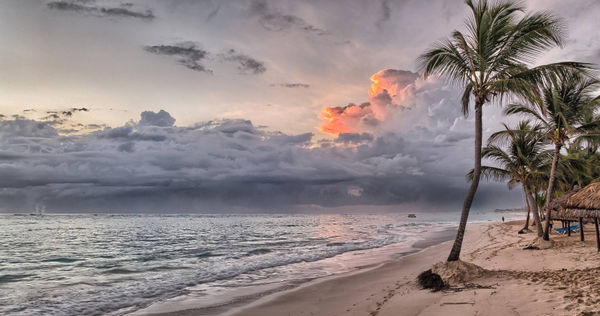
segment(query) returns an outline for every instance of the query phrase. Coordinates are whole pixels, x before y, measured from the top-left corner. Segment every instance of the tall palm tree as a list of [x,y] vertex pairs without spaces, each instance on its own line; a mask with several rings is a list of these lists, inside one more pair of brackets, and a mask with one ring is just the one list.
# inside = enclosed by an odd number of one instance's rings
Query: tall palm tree
[[596,120],[590,121],[585,119],[593,116],[594,111],[598,108],[600,97],[592,97],[599,85],[599,81],[587,75],[577,71],[564,71],[548,77],[551,79],[540,83],[540,97],[527,104],[512,104],[506,108],[505,114],[523,114],[539,121],[545,127],[545,135],[554,144],[554,151],[546,195],[546,218],[544,236],[545,241],[549,239],[549,223],[551,216],[551,210],[547,207],[553,198],[556,176],[556,172],[561,150],[569,140],[578,137],[584,137],[597,136],[600,125],[600,121]]
[[[498,166],[481,166],[482,176],[499,181],[507,181],[510,189],[517,183],[521,183],[529,210],[533,215],[538,236],[542,237],[543,231],[539,216],[535,195],[531,190],[534,178],[537,174],[541,173],[541,169],[551,158],[551,153],[543,150],[544,144],[543,142],[544,138],[539,125],[531,125],[529,120],[521,121],[513,130],[504,124],[505,129],[495,133],[490,136],[488,144],[482,151],[482,157],[492,161]],[[474,173],[473,169],[469,174],[470,179]]]
[[468,115],[470,100],[473,99],[475,112],[474,169],[473,180],[464,202],[457,235],[447,261],[455,261],[459,259],[462,243],[471,205],[479,184],[481,171],[482,123],[482,106],[496,98],[500,99],[507,94],[528,99],[535,99],[537,91],[530,86],[543,80],[547,74],[569,68],[586,68],[585,64],[568,62],[545,65],[529,69],[528,66],[538,54],[553,47],[562,45],[564,28],[560,20],[548,12],[539,12],[524,14],[525,8],[522,3],[510,1],[465,0],[472,13],[466,23],[466,32],[454,31],[449,39],[439,42],[422,54],[418,59],[418,64],[426,77],[432,74],[442,75],[450,81],[463,87],[462,108],[464,114]]

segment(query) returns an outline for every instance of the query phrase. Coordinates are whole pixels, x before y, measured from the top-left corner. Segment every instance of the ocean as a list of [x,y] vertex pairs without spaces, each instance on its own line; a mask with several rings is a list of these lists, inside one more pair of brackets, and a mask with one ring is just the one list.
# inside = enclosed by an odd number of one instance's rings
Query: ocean
[[[364,269],[420,250],[432,244],[453,238],[459,214],[437,213],[417,213],[417,218],[408,218],[407,213],[378,215],[121,215],[67,214],[32,215],[0,214],[0,315],[118,315],[168,311],[189,307],[198,308],[199,314],[213,315],[249,302],[270,293],[287,289],[315,279]],[[498,221],[501,216],[521,218],[519,213],[473,213],[472,222]]]

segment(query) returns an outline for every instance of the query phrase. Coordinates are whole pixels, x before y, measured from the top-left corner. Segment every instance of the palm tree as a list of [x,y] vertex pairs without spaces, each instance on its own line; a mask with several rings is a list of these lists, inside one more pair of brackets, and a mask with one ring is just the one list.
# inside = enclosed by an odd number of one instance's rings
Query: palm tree
[[546,195],[546,218],[544,236],[544,240],[549,240],[549,223],[551,210],[547,207],[553,198],[556,176],[557,165],[559,161],[561,148],[572,138],[597,136],[600,125],[600,120],[586,120],[586,118],[592,117],[599,104],[600,97],[591,97],[599,85],[599,81],[577,71],[564,71],[551,76],[546,82],[540,82],[540,97],[527,104],[512,104],[504,110],[506,114],[523,114],[539,121],[544,127],[546,137],[554,144],[554,151]]
[[[529,213],[532,213],[534,218],[538,236],[542,237],[543,233],[542,225],[540,221],[536,199],[531,189],[534,183],[532,181],[536,175],[541,173],[541,169],[551,157],[551,153],[543,150],[544,143],[543,142],[544,138],[539,125],[531,125],[529,120],[519,122],[516,128],[512,129],[504,124],[505,129],[491,135],[489,139],[488,144],[482,151],[482,157],[493,161],[498,166],[482,166],[481,170],[484,177],[498,181],[507,181],[510,189],[517,183],[521,183],[528,208],[527,222],[529,218]],[[474,173],[473,169],[469,174],[470,179]]]
[[555,185],[554,191],[556,196],[571,190],[576,186],[581,188],[593,182],[597,182],[600,175],[600,158],[595,149],[585,148],[581,145],[581,139],[569,144],[565,147],[567,154],[559,156],[559,161],[557,165]]
[[468,115],[470,100],[473,99],[475,112],[474,169],[473,179],[463,205],[458,231],[448,261],[455,261],[459,259],[462,243],[471,205],[479,184],[481,171],[482,123],[482,106],[496,98],[501,100],[504,95],[509,95],[527,99],[535,99],[537,90],[531,88],[532,84],[540,83],[550,73],[569,68],[585,68],[586,64],[568,62],[543,65],[530,69],[526,66],[532,62],[538,54],[553,47],[562,45],[563,37],[563,26],[560,20],[546,12],[523,14],[526,8],[520,3],[508,1],[465,0],[472,14],[466,23],[467,32],[454,31],[449,39],[439,42],[422,54],[418,59],[418,64],[425,77],[434,74],[442,75],[451,82],[463,87],[462,108],[464,114]]

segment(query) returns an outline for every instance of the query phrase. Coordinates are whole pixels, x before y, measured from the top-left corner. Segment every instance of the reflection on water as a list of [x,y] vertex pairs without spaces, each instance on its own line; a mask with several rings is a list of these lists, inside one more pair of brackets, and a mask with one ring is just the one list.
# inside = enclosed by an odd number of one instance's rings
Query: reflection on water
[[429,215],[425,218],[410,219],[403,215],[234,215],[58,215],[26,216],[0,215],[0,314],[31,315],[64,315],[123,314],[147,306],[153,302],[185,294],[214,301],[215,297],[226,298],[242,288],[249,287],[271,289],[298,283],[308,279],[352,270],[363,263],[356,254],[357,250],[368,251],[393,244],[407,249],[426,232],[454,225],[446,216]]

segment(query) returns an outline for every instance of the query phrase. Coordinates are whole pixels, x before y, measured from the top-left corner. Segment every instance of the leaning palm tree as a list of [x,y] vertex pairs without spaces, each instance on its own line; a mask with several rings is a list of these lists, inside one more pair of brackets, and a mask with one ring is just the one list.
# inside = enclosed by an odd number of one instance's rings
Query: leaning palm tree
[[[521,121],[513,130],[504,123],[504,130],[495,133],[490,136],[488,144],[482,151],[482,157],[494,162],[497,166],[482,166],[481,170],[484,177],[498,181],[508,181],[509,190],[517,183],[521,183],[528,208],[528,218],[531,212],[534,218],[538,236],[543,236],[543,230],[540,220],[535,196],[531,189],[533,185],[536,175],[541,173],[541,169],[551,158],[551,153],[543,150],[544,144],[543,142],[544,138],[539,125],[532,125],[529,120]],[[468,176],[471,179],[474,173],[473,169]]]
[[565,71],[552,76],[540,85],[540,98],[526,104],[512,104],[504,110],[506,114],[523,114],[539,121],[544,126],[546,137],[554,144],[554,151],[546,195],[546,218],[544,236],[545,241],[549,239],[549,223],[551,216],[551,210],[547,207],[553,198],[556,176],[556,172],[561,150],[569,140],[579,137],[588,137],[597,136],[600,125],[600,121],[596,120],[590,121],[585,119],[591,117],[600,103],[600,97],[592,97],[595,92],[600,86],[599,81],[577,71]]
[[425,77],[434,74],[439,74],[454,83],[463,87],[462,108],[464,114],[468,115],[471,98],[473,99],[475,112],[474,169],[473,180],[464,202],[457,235],[447,261],[455,261],[459,259],[462,243],[471,205],[478,187],[481,173],[482,123],[483,105],[495,99],[501,100],[503,96],[508,95],[526,99],[536,99],[536,90],[530,86],[542,81],[550,73],[569,68],[585,68],[586,64],[567,62],[539,66],[529,69],[528,66],[540,53],[553,47],[562,45],[564,28],[560,20],[548,12],[538,12],[525,14],[524,4],[508,0],[489,2],[485,0],[465,0],[472,14],[466,23],[466,32],[454,31],[449,39],[439,42],[420,56],[417,62]]

